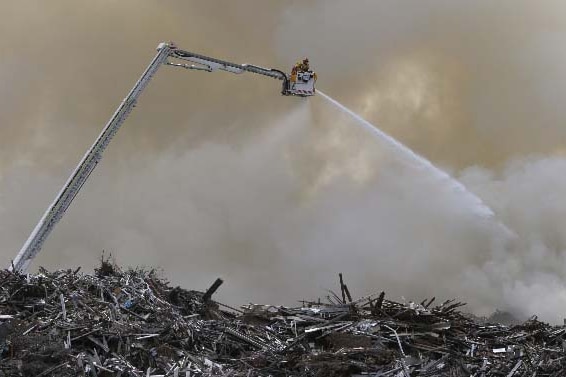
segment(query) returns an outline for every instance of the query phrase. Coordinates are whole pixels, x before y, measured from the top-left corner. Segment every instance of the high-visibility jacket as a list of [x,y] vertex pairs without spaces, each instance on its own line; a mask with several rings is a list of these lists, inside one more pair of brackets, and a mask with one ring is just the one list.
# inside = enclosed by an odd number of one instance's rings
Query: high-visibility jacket
[[301,71],[301,67],[302,63],[301,62],[297,62],[293,67],[291,71],[291,75],[290,80],[292,82],[296,82],[297,76],[297,72],[300,71]]

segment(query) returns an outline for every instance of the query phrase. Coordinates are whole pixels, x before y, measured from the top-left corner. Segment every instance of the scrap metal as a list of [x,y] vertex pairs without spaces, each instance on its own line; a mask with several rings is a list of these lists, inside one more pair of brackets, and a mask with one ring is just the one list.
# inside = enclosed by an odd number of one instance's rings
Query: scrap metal
[[250,304],[237,309],[215,302],[212,296],[223,282],[218,278],[205,293],[172,286],[153,271],[138,269],[124,270],[104,260],[94,274],[83,274],[78,270],[40,271],[32,276],[6,270],[0,271],[0,376],[130,376],[134,377],[283,376],[379,377],[448,376],[488,377],[493,376],[563,376],[566,369],[566,327],[546,324],[534,317],[519,325],[505,325],[480,321],[459,311],[463,303],[452,300],[433,306],[434,298],[418,302],[401,303],[386,299],[383,292],[354,300],[340,275],[341,295],[329,296],[329,302],[314,301],[295,307]]

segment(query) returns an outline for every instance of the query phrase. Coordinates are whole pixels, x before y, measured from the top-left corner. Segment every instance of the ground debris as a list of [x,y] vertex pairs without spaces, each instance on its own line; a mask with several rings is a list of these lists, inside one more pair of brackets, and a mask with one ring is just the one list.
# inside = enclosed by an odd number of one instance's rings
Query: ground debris
[[152,271],[137,269],[123,270],[105,260],[93,275],[79,273],[79,269],[50,272],[43,269],[36,275],[24,275],[0,270],[0,376],[133,376],[137,377],[180,376],[282,376],[311,377],[384,376],[402,377],[417,376],[566,376],[566,327],[551,326],[532,318],[522,324],[510,326],[474,320],[457,310],[465,304],[451,300],[433,306],[434,298],[417,303],[402,303],[386,300],[384,292],[355,300],[340,274],[340,295],[332,293],[327,302],[313,301],[294,308],[253,304],[237,309],[215,302],[211,297],[223,282],[218,278],[205,293],[171,286]]

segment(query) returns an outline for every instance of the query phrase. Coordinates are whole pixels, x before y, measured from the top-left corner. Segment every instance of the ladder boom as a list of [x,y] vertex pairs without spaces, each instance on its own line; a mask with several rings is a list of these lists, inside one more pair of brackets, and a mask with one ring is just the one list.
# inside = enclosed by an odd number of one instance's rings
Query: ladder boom
[[84,156],[54,200],[42,217],[13,261],[11,268],[16,271],[26,271],[30,263],[40,250],[44,242],[63,215],[102,157],[102,154],[116,133],[135,105],[138,98],[155,73],[166,60],[171,48],[166,44],[159,44],[158,52],[140,78],[129,93],[121,103],[94,143]]
[[241,73],[244,71],[263,75],[281,80],[287,80],[287,75],[281,71],[275,69],[265,68],[249,64],[239,64],[226,61],[174,48],[172,48],[170,56],[172,57],[197,63],[209,67],[208,71],[212,71],[219,69],[234,73]]
[[[159,68],[164,64],[188,69],[209,71],[222,70],[237,74],[249,72],[266,76],[283,81],[282,95],[298,95],[305,96],[314,94],[314,87],[309,91],[305,91],[299,88],[291,87],[289,77],[282,71],[249,64],[237,64],[178,49],[173,43],[160,43],[157,48],[158,52],[135,85],[121,103],[96,140],[86,153],[52,203],[47,209],[8,269],[24,273],[33,259],[39,252],[48,236],[64,214],[101,159],[104,151],[129,114],[135,106],[138,98]],[[169,58],[192,62],[198,65],[181,63],[169,62]]]

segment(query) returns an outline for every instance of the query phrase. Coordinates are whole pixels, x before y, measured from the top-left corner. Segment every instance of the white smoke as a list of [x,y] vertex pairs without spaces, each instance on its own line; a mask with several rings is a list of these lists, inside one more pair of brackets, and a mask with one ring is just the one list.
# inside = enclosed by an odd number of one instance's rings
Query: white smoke
[[95,264],[103,248],[114,253],[122,264],[161,265],[173,280],[191,288],[205,288],[218,274],[227,279],[218,296],[234,303],[249,300],[275,303],[316,296],[335,284],[335,273],[343,271],[354,295],[385,289],[391,297],[455,296],[470,303],[470,309],[487,314],[496,307],[527,315],[534,312],[558,322],[566,309],[563,298],[563,244],[560,230],[566,223],[561,200],[566,107],[561,105],[566,58],[560,44],[566,33],[563,1],[497,1],[337,1],[333,0],[278,3],[250,0],[222,4],[184,0],[140,6],[135,0],[81,4],[67,0],[45,3],[5,2],[0,5],[0,47],[3,59],[0,63],[0,262],[7,264],[81,156],[154,53],[153,47],[165,37],[192,51],[282,69],[306,54],[319,74],[318,86],[460,180],[494,210],[499,219],[519,235],[510,241],[492,221],[474,216],[449,189],[425,173],[414,170],[345,118],[317,100],[280,98],[277,82],[245,75],[182,73],[164,69],[155,78],[92,177],[50,239],[36,264],[52,267],[83,265],[86,270]]
[[566,188],[566,182],[559,173],[566,168],[566,159],[562,157],[530,157],[510,162],[501,173],[497,174],[485,169],[471,168],[462,173],[461,179],[484,199],[499,215],[502,220],[516,231],[519,237],[506,248],[495,249],[492,257],[481,267],[482,273],[473,277],[479,280],[483,279],[487,289],[495,290],[505,308],[524,316],[538,314],[544,319],[558,322],[565,316],[566,310],[566,239],[563,229],[566,224],[566,198],[562,194]]
[[[222,275],[229,283],[218,296],[234,304],[243,300],[292,303],[296,299],[315,297],[334,285],[337,272],[344,273],[353,292],[360,295],[384,289],[394,297],[409,295],[419,298],[435,295],[449,297],[462,295],[461,286],[457,283],[470,265],[481,265],[489,257],[492,244],[500,238],[493,219],[481,217],[462,204],[462,195],[428,172],[408,163],[404,154],[391,154],[383,141],[371,137],[349,117],[315,98],[297,103],[295,109],[241,148],[228,143],[207,143],[173,157],[167,155],[115,168],[109,159],[104,160],[40,254],[37,264],[52,268],[61,266],[94,265],[102,248],[113,252],[120,263],[160,266],[176,281],[188,286],[205,287],[215,275]],[[17,230],[11,222],[32,190],[12,178],[22,175],[22,167],[4,176],[14,184],[8,194],[16,200],[5,208],[4,239]],[[476,308],[492,303],[481,297],[466,296]],[[49,194],[28,203],[35,207],[48,202]],[[47,178],[43,185],[55,193],[57,185]]]

